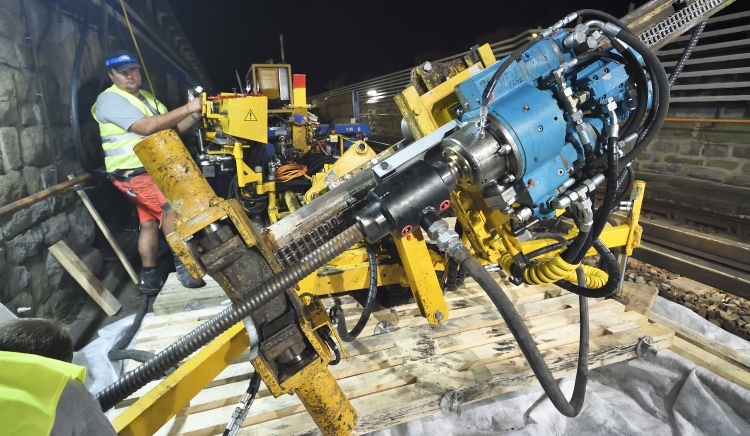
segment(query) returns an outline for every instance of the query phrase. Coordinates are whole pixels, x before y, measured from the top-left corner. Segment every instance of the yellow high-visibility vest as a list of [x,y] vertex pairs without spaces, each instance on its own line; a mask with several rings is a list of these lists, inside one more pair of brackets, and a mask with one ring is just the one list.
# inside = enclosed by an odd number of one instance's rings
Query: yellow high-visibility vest
[[[107,173],[120,169],[128,169],[139,168],[143,166],[137,156],[133,151],[133,147],[144,138],[144,136],[128,131],[113,123],[103,123],[96,116],[96,103],[91,110],[93,116],[99,124],[105,158],[105,165]],[[147,116],[155,115],[146,104],[129,93],[113,85],[102,92],[112,92],[121,96]],[[141,94],[150,105],[161,114],[167,113],[166,107],[157,100],[153,95],[146,91],[140,90]]]
[[0,426],[2,434],[25,436],[49,435],[54,425],[57,405],[63,389],[70,380],[78,379],[82,384],[85,380],[86,369],[81,366],[32,354],[8,352],[0,351]]

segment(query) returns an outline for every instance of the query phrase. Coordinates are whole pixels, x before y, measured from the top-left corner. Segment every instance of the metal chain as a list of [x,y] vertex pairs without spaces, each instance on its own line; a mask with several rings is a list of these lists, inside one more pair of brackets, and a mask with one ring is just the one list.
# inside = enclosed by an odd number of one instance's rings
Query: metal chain
[[659,42],[678,32],[681,33],[697,21],[707,15],[714,9],[724,4],[726,0],[699,0],[665,19],[658,24],[648,29],[639,35],[639,39],[646,45],[650,47],[654,46]]

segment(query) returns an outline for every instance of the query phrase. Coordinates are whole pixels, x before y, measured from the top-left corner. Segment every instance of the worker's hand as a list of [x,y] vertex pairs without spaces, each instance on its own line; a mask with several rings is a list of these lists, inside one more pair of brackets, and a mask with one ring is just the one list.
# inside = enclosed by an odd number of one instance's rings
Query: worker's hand
[[200,114],[202,110],[202,100],[201,96],[196,96],[195,98],[186,104],[186,107],[189,111],[189,113],[196,113]]

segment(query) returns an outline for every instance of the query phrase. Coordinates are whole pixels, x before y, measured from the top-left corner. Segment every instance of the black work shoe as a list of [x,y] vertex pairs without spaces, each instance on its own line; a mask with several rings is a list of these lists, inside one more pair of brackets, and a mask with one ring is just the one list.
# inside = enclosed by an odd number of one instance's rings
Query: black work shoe
[[150,271],[141,273],[139,283],[139,291],[143,294],[150,296],[157,295],[162,288],[165,282],[158,270],[154,270]]
[[187,288],[198,288],[202,287],[206,284],[202,278],[197,280],[193,278],[187,271],[185,267],[180,260],[178,256],[175,255],[174,258],[175,267],[178,279],[183,286]]

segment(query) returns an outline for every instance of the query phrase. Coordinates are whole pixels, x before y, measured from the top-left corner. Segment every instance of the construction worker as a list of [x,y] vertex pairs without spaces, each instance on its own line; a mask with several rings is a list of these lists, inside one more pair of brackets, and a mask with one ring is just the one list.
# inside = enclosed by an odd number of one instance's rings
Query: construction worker
[[[140,88],[142,81],[139,62],[126,51],[119,50],[108,54],[105,59],[105,67],[114,84],[99,95],[96,103],[92,108],[92,113],[99,124],[104,150],[106,170],[113,184],[136,203],[140,224],[138,248],[142,263],[139,288],[142,293],[152,295],[158,293],[164,283],[164,279],[156,269],[159,227],[167,235],[173,231],[175,214],[133,150],[134,146],[146,136],[167,129],[174,129],[180,134],[189,130],[200,118],[202,101],[199,96],[185,105],[170,111],[150,93]],[[191,277],[176,255],[174,261],[178,278],[184,287],[193,288],[204,286],[205,282],[201,279],[196,280]]]
[[67,326],[49,319],[17,319],[0,327],[0,406],[0,434],[15,435],[45,435],[58,436],[91,435],[116,436],[116,432],[101,410],[101,406],[84,385],[86,368],[71,363],[73,356],[73,342]]

